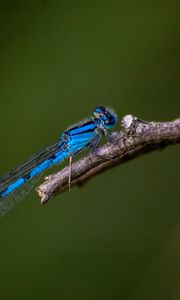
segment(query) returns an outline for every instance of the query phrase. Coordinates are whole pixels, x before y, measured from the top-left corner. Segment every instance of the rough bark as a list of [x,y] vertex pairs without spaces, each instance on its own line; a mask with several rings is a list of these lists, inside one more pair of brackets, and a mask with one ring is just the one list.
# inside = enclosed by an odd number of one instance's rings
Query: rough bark
[[[169,145],[178,144],[180,143],[180,119],[169,122],[147,122],[139,119],[131,115],[127,115],[123,117],[121,124],[122,126],[122,130],[118,132],[113,132],[111,135],[112,143],[108,143],[97,148],[95,152],[91,153],[80,159],[72,164],[71,179],[71,186],[77,185],[83,185],[88,180],[98,174],[108,169],[130,160],[140,155],[156,150],[163,149]],[[45,178],[45,181],[36,189],[41,199],[41,204],[45,203],[57,193],[64,191],[68,189],[68,184],[69,168],[65,167],[64,169]]]

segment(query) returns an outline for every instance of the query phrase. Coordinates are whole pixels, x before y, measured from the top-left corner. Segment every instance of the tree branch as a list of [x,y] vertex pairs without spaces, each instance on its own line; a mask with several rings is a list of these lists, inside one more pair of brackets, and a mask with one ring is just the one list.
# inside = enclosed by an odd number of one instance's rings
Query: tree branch
[[[106,170],[138,156],[155,150],[163,149],[169,145],[180,143],[180,119],[170,122],[147,122],[139,119],[131,115],[123,117],[121,124],[122,126],[122,130],[118,132],[113,132],[111,135],[112,142],[99,147],[94,152],[87,155],[83,158],[77,161],[72,164],[72,177],[71,186],[77,185],[79,186],[83,184],[88,180],[98,174]],[[57,193],[61,192],[68,189],[68,184],[69,168],[65,167],[64,169],[55,174],[50,175],[46,177],[44,182],[36,189],[41,199],[41,204],[45,203]]]

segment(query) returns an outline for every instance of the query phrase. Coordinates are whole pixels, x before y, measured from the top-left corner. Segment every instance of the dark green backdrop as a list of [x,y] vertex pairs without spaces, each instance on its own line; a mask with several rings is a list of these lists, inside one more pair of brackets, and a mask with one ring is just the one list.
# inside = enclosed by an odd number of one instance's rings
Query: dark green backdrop
[[[0,173],[2,174],[25,159],[31,154],[59,138],[61,132],[68,126],[92,114],[94,107],[98,104],[105,104],[114,108],[120,118],[128,112],[146,120],[169,120],[179,117],[180,106],[180,4],[176,1],[62,1],[38,0],[34,1],[0,0],[0,137],[1,141],[0,154]],[[166,300],[180,298],[180,229],[179,148],[174,146],[166,150],[144,156],[109,171],[93,179],[81,189],[74,188],[72,192],[62,194],[53,199],[47,206],[41,207],[36,193],[32,191],[29,196],[8,214],[0,220],[0,299],[74,299],[99,299]]]

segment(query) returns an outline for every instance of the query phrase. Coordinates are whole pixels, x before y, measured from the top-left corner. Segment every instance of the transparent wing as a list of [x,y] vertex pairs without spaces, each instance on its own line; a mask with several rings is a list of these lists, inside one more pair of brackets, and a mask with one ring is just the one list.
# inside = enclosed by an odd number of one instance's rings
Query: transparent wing
[[32,178],[25,183],[20,187],[13,192],[8,195],[8,196],[0,198],[0,216],[2,216],[8,212],[19,202],[26,196],[39,179],[40,178],[42,174]]
[[0,178],[0,216],[4,215],[6,213],[15,206],[18,202],[24,198],[31,189],[42,175],[42,173],[29,179],[18,188],[6,196],[3,196],[2,192],[17,180],[24,177],[35,167],[39,164],[40,164],[45,160],[49,158],[59,151],[59,150],[61,146],[60,141],[56,143],[52,144],[45,148],[41,150],[37,153],[28,158],[28,159],[21,164],[15,168],[8,172]]
[[53,144],[52,144],[47,147],[43,149],[31,156],[21,164],[15,168],[11,170],[1,177],[0,178],[0,194],[10,185],[14,182],[20,178],[24,177],[35,167],[42,162],[50,157],[58,151],[59,151],[60,147],[61,147],[60,142],[58,142]]

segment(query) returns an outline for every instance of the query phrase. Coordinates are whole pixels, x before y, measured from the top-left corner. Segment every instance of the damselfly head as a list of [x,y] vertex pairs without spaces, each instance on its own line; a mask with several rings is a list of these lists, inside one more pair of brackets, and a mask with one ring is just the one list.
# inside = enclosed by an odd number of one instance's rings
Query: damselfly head
[[102,121],[105,127],[106,128],[108,129],[112,127],[116,124],[117,120],[117,116],[116,115],[113,111],[112,109],[102,106],[99,106],[97,107],[96,108],[94,114],[95,118],[96,118]]

